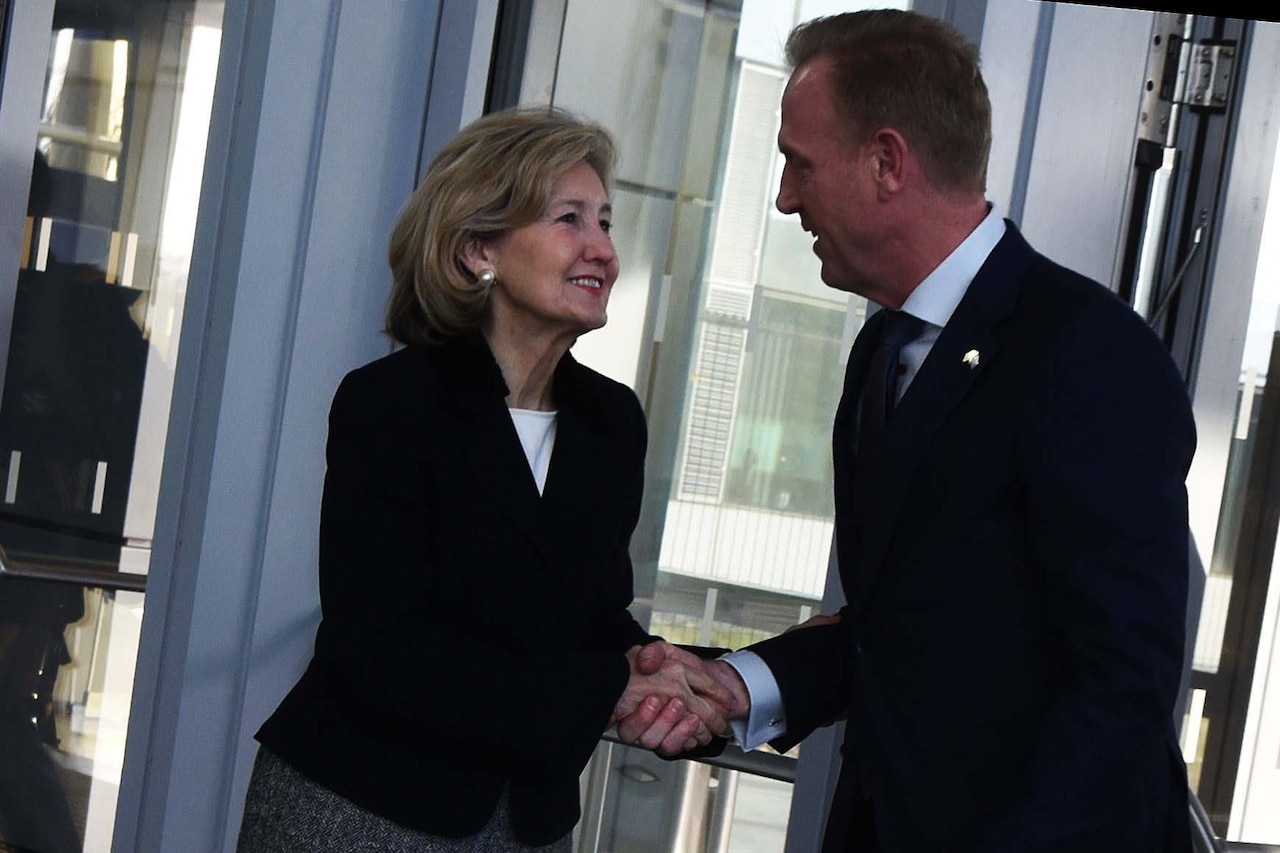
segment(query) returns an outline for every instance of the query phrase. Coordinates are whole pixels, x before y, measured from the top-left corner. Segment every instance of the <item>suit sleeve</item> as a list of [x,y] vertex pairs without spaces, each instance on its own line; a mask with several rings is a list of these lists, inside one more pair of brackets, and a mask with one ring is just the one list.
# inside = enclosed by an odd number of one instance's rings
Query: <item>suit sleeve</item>
[[1046,675],[1064,686],[1048,711],[1027,799],[981,848],[987,851],[1081,849],[1115,852],[1142,848],[1143,808],[1168,798],[1171,718],[1182,669],[1188,572],[1188,533],[1185,479],[1195,445],[1194,424],[1184,386],[1162,344],[1127,311],[1079,318],[1063,337],[1049,375],[1032,392],[1018,450],[1023,468],[1029,545],[1035,570],[1041,573],[1055,656]]
[[[320,541],[320,583],[323,617],[316,653],[330,663],[329,676],[375,720],[414,731],[494,760],[540,766],[587,762],[627,681],[629,669],[622,653],[630,639],[645,634],[624,611],[630,600],[629,572],[625,589],[615,586],[618,614],[597,627],[606,637],[593,647],[536,651],[486,642],[482,636],[453,628],[437,612],[439,600],[450,600],[452,578],[466,566],[440,566],[438,540],[449,533],[435,528],[428,497],[426,465],[415,444],[432,440],[392,405],[383,402],[385,389],[365,387],[348,377],[337,392],[331,411]],[[624,541],[637,521],[633,512],[617,526]]]
[[854,647],[850,631],[851,622],[842,607],[840,622],[794,630],[750,646],[750,650],[759,655],[775,677],[785,709],[787,731],[784,736],[770,743],[778,752],[786,752],[815,730],[845,716],[852,697],[854,668],[850,653]]
[[603,649],[624,653],[633,646],[646,644],[661,638],[650,634],[637,622],[628,609],[633,599],[634,575],[630,552],[630,541],[641,512],[647,448],[647,426],[643,410],[633,391],[626,389],[625,396],[619,403],[618,414],[626,413],[628,423],[622,432],[633,439],[633,445],[626,451],[629,464],[629,477],[618,486],[625,498],[621,517],[616,520],[619,530],[614,558],[614,575],[621,580],[616,589],[624,596],[602,611],[601,617],[591,632],[594,644]]

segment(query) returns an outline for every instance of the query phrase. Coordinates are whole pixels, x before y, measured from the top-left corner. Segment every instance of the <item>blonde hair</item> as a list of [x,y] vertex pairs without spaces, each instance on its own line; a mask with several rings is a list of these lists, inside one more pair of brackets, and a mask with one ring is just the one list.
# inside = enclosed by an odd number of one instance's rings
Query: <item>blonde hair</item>
[[487,115],[466,126],[436,155],[423,180],[402,211],[392,233],[387,255],[394,278],[386,314],[385,332],[407,346],[434,343],[478,327],[488,307],[489,290],[462,262],[463,251],[469,239],[492,240],[541,216],[555,181],[575,166],[586,162],[607,188],[611,183],[617,147],[606,129],[553,107],[507,109]]

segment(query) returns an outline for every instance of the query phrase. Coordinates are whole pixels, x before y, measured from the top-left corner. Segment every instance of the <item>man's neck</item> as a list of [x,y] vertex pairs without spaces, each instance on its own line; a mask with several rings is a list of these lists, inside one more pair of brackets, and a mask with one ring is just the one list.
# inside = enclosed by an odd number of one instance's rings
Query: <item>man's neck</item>
[[917,286],[973,232],[988,214],[989,206],[984,197],[967,196],[963,199],[933,194],[927,199],[919,199],[921,203],[913,206],[916,212],[914,216],[904,218],[900,231],[891,248],[895,262],[886,279],[883,299],[870,295],[876,302],[893,309],[900,308]]

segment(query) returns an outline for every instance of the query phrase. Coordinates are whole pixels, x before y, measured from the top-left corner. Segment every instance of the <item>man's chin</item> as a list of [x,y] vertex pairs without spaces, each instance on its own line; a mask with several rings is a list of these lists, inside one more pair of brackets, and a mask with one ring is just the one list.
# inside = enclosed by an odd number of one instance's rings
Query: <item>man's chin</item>
[[840,274],[830,268],[828,264],[824,263],[821,268],[820,277],[823,283],[829,288],[845,292],[856,293],[851,277],[846,274]]

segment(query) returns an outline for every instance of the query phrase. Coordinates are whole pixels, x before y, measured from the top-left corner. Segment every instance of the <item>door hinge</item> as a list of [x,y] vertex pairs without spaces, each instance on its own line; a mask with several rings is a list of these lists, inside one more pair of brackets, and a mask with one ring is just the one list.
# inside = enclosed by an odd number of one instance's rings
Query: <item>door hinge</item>
[[1182,103],[1182,92],[1185,86],[1187,49],[1193,18],[1181,13],[1161,12],[1156,14],[1151,38],[1138,125],[1139,138],[1161,147],[1170,146],[1176,133],[1177,113],[1175,105]]
[[1138,137],[1162,147],[1172,146],[1176,136],[1179,108],[1183,107],[1197,111],[1223,111],[1229,106],[1238,44],[1234,41],[1203,40],[1193,43],[1190,38],[1194,17],[1179,13],[1161,12],[1156,14],[1151,40],[1139,117]]
[[1229,104],[1237,47],[1235,42],[1216,42],[1202,41],[1191,47],[1187,68],[1185,97],[1182,102],[1192,108],[1218,110],[1225,110]]

